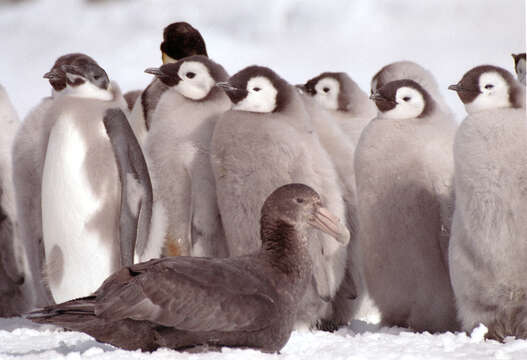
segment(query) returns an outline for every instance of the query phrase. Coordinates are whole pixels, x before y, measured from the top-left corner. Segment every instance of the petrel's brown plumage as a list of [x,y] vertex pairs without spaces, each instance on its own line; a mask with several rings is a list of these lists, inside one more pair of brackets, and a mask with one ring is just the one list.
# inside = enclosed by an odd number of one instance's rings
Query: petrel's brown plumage
[[83,331],[95,337],[98,341],[110,343],[121,348],[152,351],[162,346],[180,350],[195,348],[208,349],[224,346],[235,347],[249,347],[268,352],[278,351],[285,345],[293,328],[297,306],[311,278],[311,264],[305,234],[310,224],[337,237],[341,225],[321,207],[319,195],[308,186],[300,184],[289,184],[279,188],[270,195],[262,208],[261,227],[262,247],[260,251],[251,255],[222,259],[187,257],[177,257],[158,259],[124,268],[107,279],[99,289],[91,296],[48,307],[29,316],[35,322],[56,324],[72,330]]

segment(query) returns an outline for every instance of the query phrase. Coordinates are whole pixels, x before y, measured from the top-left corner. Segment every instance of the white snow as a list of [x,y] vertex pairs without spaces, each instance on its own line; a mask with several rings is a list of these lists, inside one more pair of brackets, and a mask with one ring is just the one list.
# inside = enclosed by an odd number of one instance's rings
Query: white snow
[[347,359],[351,360],[384,359],[422,360],[427,359],[478,359],[523,360],[527,358],[527,341],[509,339],[503,344],[493,341],[482,340],[487,329],[482,325],[474,330],[471,336],[461,333],[456,334],[450,333],[435,335],[427,333],[418,334],[399,328],[382,328],[359,321],[353,321],[350,327],[334,333],[329,333],[318,331],[295,331],[286,345],[279,354],[265,354],[258,351],[224,348],[219,352],[213,352],[197,354],[180,353],[176,351],[164,348],[151,353],[121,350],[109,345],[98,343],[88,335],[54,329],[50,326],[39,326],[19,318],[17,319],[0,319],[0,359],[38,360],[43,359],[63,359],[72,360],[79,359],[102,360],[110,359],[114,360],[143,359],[151,360],[172,359],[210,360],[214,359],[235,360],[245,359],[264,360],[277,359],[290,360],[303,359],[334,360]]
[[[512,53],[525,52],[525,2],[520,0],[397,0],[311,1],[293,0],[240,1],[236,0],[183,0],[173,1],[151,0],[122,1],[92,5],[80,0],[35,0],[9,6],[0,0],[0,83],[4,85],[22,118],[44,96],[50,93],[48,81],[42,78],[58,56],[71,52],[83,52],[93,57],[125,91],[144,87],[152,78],[143,72],[145,68],[161,64],[159,45],[163,28],[171,22],[185,20],[199,29],[206,40],[209,55],[232,74],[246,66],[256,64],[269,66],[293,83],[300,83],[324,71],[346,71],[368,92],[371,76],[386,63],[404,59],[416,61],[433,72],[447,101],[460,120],[465,114],[461,101],[446,86],[457,82],[465,72],[474,66],[487,63],[513,70]],[[250,350],[223,349],[222,353],[182,354],[164,348],[152,354],[120,350],[97,342],[87,335],[35,325],[19,319],[0,319],[0,359],[277,359],[426,359],[527,359],[527,341],[508,339],[505,344],[483,340],[485,327],[477,328],[470,337],[462,333],[418,334],[395,328],[380,328],[355,320],[350,327],[334,333],[295,331],[280,355],[264,354]]]

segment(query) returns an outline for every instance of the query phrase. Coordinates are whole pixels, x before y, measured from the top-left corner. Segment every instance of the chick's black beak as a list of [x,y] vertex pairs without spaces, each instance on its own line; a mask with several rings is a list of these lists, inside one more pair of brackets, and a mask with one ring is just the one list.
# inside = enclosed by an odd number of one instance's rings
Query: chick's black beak
[[344,246],[348,244],[350,237],[349,231],[339,218],[332,214],[331,214],[329,210],[322,206],[317,204],[315,206],[315,210],[312,217],[308,221],[309,224],[326,233],[334,238],[342,245]]
[[64,78],[64,74],[63,73],[59,73],[58,71],[54,69],[44,74],[43,77],[44,78],[51,80],[60,80]]
[[456,91],[456,92],[462,90],[462,89],[458,84],[454,84],[447,87],[449,88],[447,89],[451,90]]
[[248,91],[244,89],[240,89],[234,86],[228,82],[217,82],[216,86],[224,90],[227,95],[230,99],[233,104],[235,104],[242,100],[248,95]]
[[378,92],[377,92],[370,94],[369,99],[370,99],[374,101],[390,101],[387,99]]

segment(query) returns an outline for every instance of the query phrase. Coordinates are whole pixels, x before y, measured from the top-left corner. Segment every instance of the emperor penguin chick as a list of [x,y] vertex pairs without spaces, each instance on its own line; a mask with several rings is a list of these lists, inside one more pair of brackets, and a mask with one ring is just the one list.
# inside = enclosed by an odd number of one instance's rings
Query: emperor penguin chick
[[222,90],[217,87],[215,83],[228,80],[228,76],[223,67],[204,56],[195,55],[157,68],[146,69],[146,73],[155,74],[159,80],[169,88],[161,97],[152,118],[152,125],[146,137],[145,150],[153,180],[156,224],[167,227],[156,234],[159,240],[164,242],[163,254],[167,256],[188,255],[196,256],[221,257],[227,256],[222,225],[218,209],[215,182],[210,162],[210,143],[215,124],[219,115],[230,108],[231,102]]
[[[324,200],[331,212],[341,218],[345,218],[345,206],[337,174],[327,153],[321,145],[300,97],[294,88],[270,69],[257,66],[250,66],[231,77],[227,83],[220,83],[233,103],[233,108],[222,115],[216,124],[211,147],[211,154],[220,211],[225,231],[230,256],[244,255],[255,251],[260,247],[259,224],[255,220],[265,198],[277,187],[292,182],[302,182],[325,193]],[[347,261],[347,247],[338,245],[335,241],[322,234],[312,234],[309,243],[313,263],[314,281],[299,307],[298,324],[314,325],[318,321],[330,316],[331,304],[326,302],[333,299],[344,278]]]
[[371,311],[359,309],[364,299],[364,289],[363,282],[360,276],[360,271],[356,257],[357,253],[354,248],[357,243],[355,239],[358,234],[358,228],[357,199],[353,161],[354,151],[354,145],[343,131],[335,118],[335,113],[322,107],[313,97],[302,91],[301,95],[304,105],[322,146],[329,156],[338,176],[338,180],[345,205],[346,215],[345,220],[350,232],[350,244],[348,248],[348,254],[346,274],[342,284],[337,293],[334,306],[337,311],[333,312],[332,316],[320,322],[319,329],[332,330],[342,325],[346,325],[356,315],[366,318],[372,315]]
[[[432,97],[439,106],[439,109],[445,113],[451,114],[452,112],[441,94],[436,80],[430,71],[415,62],[409,61],[398,61],[385,66],[374,75],[371,81],[371,94],[372,94],[386,84],[391,81],[407,79],[415,81],[425,89]],[[451,116],[451,122],[455,124],[455,119]]]
[[454,147],[456,204],[449,252],[451,277],[459,316],[464,330],[469,332],[481,322],[489,329],[487,337],[501,341],[508,336],[527,339],[527,184],[527,116],[525,110],[525,87],[515,80],[510,72],[498,67],[485,65],[474,68],[466,73],[458,84],[448,87],[457,92],[468,113],[457,131]]
[[424,88],[413,80],[400,80],[387,83],[372,95],[380,113],[364,130],[355,153],[355,165],[359,205],[359,251],[367,287],[370,295],[380,310],[383,325],[408,327],[418,331],[455,331],[458,327],[455,311],[454,297],[450,283],[447,260],[448,238],[444,236],[445,228],[449,227],[442,215],[443,202],[448,201],[453,173],[452,145],[454,133],[448,127],[449,118],[437,109],[438,105]]
[[15,231],[16,213],[12,175],[12,154],[11,149],[13,141],[19,122],[18,117],[5,89],[0,84],[0,125],[2,129],[0,136],[0,255],[0,317],[9,317],[19,315],[29,310],[31,295],[24,284],[26,271],[23,247]]
[[364,128],[376,114],[376,109],[373,103],[369,99],[366,93],[344,72],[325,72],[306,82],[303,88],[307,94],[313,97],[319,104],[330,112],[336,120],[342,129],[351,140],[354,146],[357,144],[361,133]]
[[526,53],[522,53],[518,54],[512,54],[512,56],[514,60],[514,65],[515,71],[517,75],[518,81],[520,81],[525,87],[526,83]]
[[[163,64],[175,63],[179,60],[189,56],[198,55],[208,56],[205,43],[199,31],[186,22],[175,22],[164,28],[163,35],[163,41],[160,46],[162,61]],[[152,117],[159,101],[162,95],[169,87],[156,77],[142,92],[133,91],[125,94],[125,98],[130,98],[130,103],[133,99],[135,104],[131,109],[130,122],[138,140],[142,147],[144,144],[145,138],[152,124]]]
[[54,300],[58,302],[91,294],[108,276],[123,266],[134,264],[134,255],[140,257],[145,251],[149,234],[152,200],[152,190],[145,162],[138,144],[122,110],[126,104],[117,86],[110,83],[104,71],[96,63],[61,65],[67,80],[66,93],[55,98],[45,113],[45,123],[53,123],[49,133],[42,169],[41,197],[43,242],[45,255],[45,268],[46,281]]
[[[55,100],[65,95],[78,96],[97,96],[97,85],[90,95],[88,90],[83,93],[80,81],[71,81],[63,70],[64,65],[75,66],[87,73],[91,71],[91,79],[102,86],[108,79],[103,69],[99,67],[95,61],[87,55],[79,53],[71,53],[59,57],[44,78],[48,79],[51,86],[51,96],[43,98],[41,102],[28,114],[20,126],[16,134],[13,145],[13,174],[15,193],[17,220],[16,232],[26,252],[28,270],[25,277],[25,285],[32,291],[31,307],[39,307],[48,305],[53,302],[51,294],[42,276],[45,256],[42,238],[42,219],[41,196],[42,173],[49,135],[56,119],[45,115]],[[107,97],[107,92],[101,90],[99,94]]]

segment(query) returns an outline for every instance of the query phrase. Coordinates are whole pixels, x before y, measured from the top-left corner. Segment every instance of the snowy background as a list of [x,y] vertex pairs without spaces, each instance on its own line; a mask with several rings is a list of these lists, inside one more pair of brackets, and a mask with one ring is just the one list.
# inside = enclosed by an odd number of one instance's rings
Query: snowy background
[[[525,0],[313,0],[268,0],[264,1],[206,0],[173,1],[147,0],[90,3],[79,0],[35,0],[16,3],[0,0],[0,83],[5,86],[21,118],[43,97],[50,93],[49,83],[41,76],[48,71],[57,57],[69,52],[83,52],[93,57],[125,91],[144,87],[152,78],[143,72],[145,68],[161,64],[159,48],[163,27],[174,21],[187,21],[200,30],[206,41],[209,55],[233,74],[247,65],[257,64],[269,66],[292,83],[300,83],[324,71],[346,71],[367,92],[372,75],[384,65],[397,60],[414,60],[433,72],[448,102],[460,120],[465,113],[457,96],[446,89],[472,67],[485,63],[497,65],[513,71],[512,53],[525,52]],[[320,359],[527,359],[527,341],[510,339],[504,344],[482,340],[483,329],[479,329],[470,337],[464,334],[416,334],[399,329],[380,329],[374,325],[355,321],[350,328],[331,334],[320,332],[295,332],[279,357],[286,359]],[[152,354],[122,351],[96,342],[86,335],[37,326],[20,319],[0,319],[0,359],[245,359],[269,359],[277,357],[252,351],[225,349],[222,354],[214,353],[191,356],[164,349]]]

